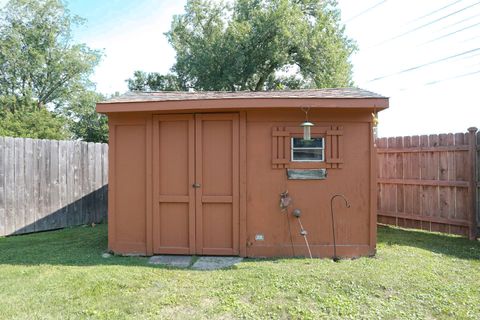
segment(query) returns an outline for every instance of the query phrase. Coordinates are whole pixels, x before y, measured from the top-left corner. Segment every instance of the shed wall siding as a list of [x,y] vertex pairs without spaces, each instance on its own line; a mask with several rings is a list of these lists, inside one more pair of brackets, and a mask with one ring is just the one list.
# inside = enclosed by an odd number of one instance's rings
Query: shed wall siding
[[[376,240],[372,240],[372,229],[371,213],[376,203],[372,203],[372,162],[370,112],[366,110],[312,110],[309,114],[309,120],[319,126],[343,126],[343,163],[341,167],[328,169],[327,180],[287,180],[285,169],[273,169],[271,161],[272,153],[272,128],[276,126],[297,127],[304,119],[304,113],[298,109],[246,110],[240,120],[240,126],[245,128],[245,134],[240,133],[240,145],[245,145],[245,152],[241,152],[239,159],[245,163],[245,169],[240,169],[240,199],[245,199],[245,219],[240,216],[240,222],[245,224],[245,232],[240,229],[240,254],[253,257],[272,256],[305,256],[307,252],[304,240],[301,236],[298,221],[290,214],[293,207],[303,210],[301,220],[307,232],[313,255],[324,257],[333,255],[330,209],[330,198],[336,194],[344,194],[349,200],[352,208],[346,209],[338,198],[334,204],[336,216],[338,255],[351,257],[374,254]],[[152,219],[147,209],[152,200],[151,175],[152,151],[151,138],[148,124],[154,113],[109,113],[109,121],[111,130],[110,157],[109,232],[109,246],[114,252],[151,254],[152,232]],[[279,194],[285,190],[289,191],[294,200],[287,217],[279,208]],[[257,233],[264,236],[264,241],[254,240]],[[287,218],[289,219],[293,245],[292,249]]]
[[146,115],[124,116],[110,117],[110,147],[111,154],[110,161],[111,167],[110,176],[114,178],[110,183],[109,202],[110,206],[109,211],[109,229],[109,246],[113,251],[121,253],[131,253],[146,254],[146,234],[146,154],[147,150],[146,139]]
[[[331,256],[333,252],[330,206],[330,198],[336,194],[344,194],[349,200],[352,208],[346,209],[341,201],[337,199],[334,203],[337,231],[337,251],[340,255],[355,256],[373,254],[375,249],[375,243],[370,244],[370,199],[371,185],[370,114],[366,112],[315,112],[308,117],[317,126],[327,126],[334,125],[343,126],[344,133],[343,140],[344,167],[327,169],[328,177],[324,180],[287,180],[285,169],[272,169],[271,160],[272,141],[271,136],[272,128],[277,126],[294,127],[303,121],[303,113],[296,111],[271,113],[267,116],[264,112],[248,112],[247,118],[247,256],[304,256],[308,254],[303,237],[301,236],[298,222],[291,214],[291,210],[298,208],[302,210],[301,222],[308,233],[308,240],[312,248],[312,253],[317,256]],[[287,217],[279,209],[279,194],[287,189],[293,201]],[[256,234],[263,234],[264,240],[259,241],[255,240]],[[293,251],[289,233],[289,222],[292,235]]]

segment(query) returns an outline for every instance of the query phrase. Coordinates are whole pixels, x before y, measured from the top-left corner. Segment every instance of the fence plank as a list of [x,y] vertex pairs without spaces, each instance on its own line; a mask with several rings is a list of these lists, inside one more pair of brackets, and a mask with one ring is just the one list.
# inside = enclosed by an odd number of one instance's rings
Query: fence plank
[[74,224],[77,225],[84,223],[83,214],[84,216],[83,209],[83,169],[82,171],[83,165],[82,159],[84,156],[81,142],[75,142],[74,145],[74,197],[75,195],[74,202],[74,214],[75,218],[74,220]]
[[61,228],[61,219],[60,217],[62,209],[60,205],[60,200],[59,165],[59,141],[49,141],[50,149],[50,184],[51,182],[50,191],[50,203],[49,216],[51,221],[49,224],[53,226],[53,228]]
[[58,177],[59,187],[59,217],[58,222],[60,227],[66,227],[67,225],[68,210],[67,191],[67,165],[68,161],[67,152],[67,141],[59,141],[58,147],[59,153],[59,163],[58,170],[59,179]]
[[477,151],[476,136],[476,132],[479,130],[475,127],[469,127],[466,136],[466,140],[468,144],[470,149],[468,153],[468,171],[469,183],[470,185],[468,189],[468,212],[470,223],[469,228],[469,232],[468,236],[470,240],[475,240],[477,236],[477,230],[476,207],[476,194],[477,190],[476,185],[476,155]]
[[32,147],[34,151],[33,166],[34,164],[34,173],[30,181],[34,186],[34,199],[33,197],[34,205],[34,231],[39,231],[38,227],[39,223],[39,219],[41,215],[40,210],[40,187],[41,183],[40,179],[41,163],[42,152],[41,151],[41,140],[32,140]]
[[47,218],[48,206],[48,202],[47,198],[49,198],[48,193],[47,184],[47,180],[49,176],[49,162],[47,148],[47,141],[41,139],[38,143],[37,147],[39,159],[38,171],[37,171],[39,184],[38,195],[38,208],[36,220],[36,224],[35,231],[42,231],[48,229]]
[[477,222],[477,226],[480,230],[480,132],[477,132],[476,135],[477,152],[476,163],[476,174],[477,172],[476,180],[477,184],[476,195],[476,199],[477,203],[476,206]]
[[66,183],[67,181],[66,190],[66,196],[65,200],[67,205],[66,212],[66,226],[75,225],[74,207],[75,198],[74,193],[74,170],[75,172],[74,163],[74,143],[67,142],[65,143],[66,151]]
[[97,143],[95,145],[94,172],[95,177],[94,194],[94,214],[95,218],[94,222],[99,223],[101,220],[101,205],[100,207],[101,199],[102,177],[102,148],[101,144]]
[[25,156],[24,160],[25,166],[25,208],[26,206],[25,215],[25,225],[23,229],[24,234],[25,233],[35,232],[35,204],[36,206],[35,197],[34,166],[35,159],[34,152],[34,146],[35,148],[34,140],[27,138],[25,141]]
[[[450,217],[451,211],[454,206],[453,191],[455,190],[450,186],[439,187],[439,217],[447,219]],[[454,168],[450,167],[449,156],[452,152],[448,151],[442,151],[439,155],[439,180],[448,182],[450,178],[450,173]],[[439,137],[439,146],[449,146],[453,145],[453,140],[451,140],[447,134],[440,134]],[[449,232],[448,226],[443,232]]]
[[41,231],[94,222],[106,221],[107,211],[108,155],[108,145],[73,141],[55,141],[19,138],[0,137],[0,236]]
[[6,188],[5,173],[6,165],[5,138],[0,137],[0,236],[5,234],[6,212]]
[[25,170],[24,166],[25,156],[24,152],[25,150],[24,143],[24,139],[14,139],[14,199],[15,213],[14,217],[15,223],[15,233],[21,232],[25,225]]
[[85,223],[91,222],[95,220],[95,212],[93,201],[93,196],[92,192],[95,185],[95,170],[93,169],[95,158],[95,145],[90,143],[86,145],[87,147],[87,154],[88,154],[86,167],[87,171],[86,188],[85,192],[87,193],[87,208],[88,206],[87,217]]
[[14,138],[5,138],[5,184],[6,188],[5,197],[5,205],[6,209],[5,218],[5,233],[9,234],[13,234],[15,231],[15,204],[14,197],[15,193],[14,184],[14,175],[15,171],[14,164],[15,160],[14,155]]
[[108,172],[109,168],[108,163],[108,144],[103,144],[102,149],[102,164],[103,162],[102,170],[103,168],[102,180],[103,190],[102,195],[102,199],[101,203],[103,204],[102,213],[102,220],[105,222],[109,221],[108,220]]

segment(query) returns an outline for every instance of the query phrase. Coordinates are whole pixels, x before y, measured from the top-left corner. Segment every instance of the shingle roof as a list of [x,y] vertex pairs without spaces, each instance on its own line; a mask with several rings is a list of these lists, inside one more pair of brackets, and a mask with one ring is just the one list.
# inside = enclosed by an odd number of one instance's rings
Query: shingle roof
[[128,92],[122,95],[103,102],[101,103],[117,103],[140,102],[167,101],[202,100],[235,99],[273,99],[277,98],[284,99],[293,99],[297,98],[306,99],[357,99],[380,98],[387,98],[378,94],[358,88],[338,88],[320,89],[300,90],[278,91],[260,91],[254,92],[250,91],[228,92],[210,91],[188,92],[170,92],[166,91],[160,92]]

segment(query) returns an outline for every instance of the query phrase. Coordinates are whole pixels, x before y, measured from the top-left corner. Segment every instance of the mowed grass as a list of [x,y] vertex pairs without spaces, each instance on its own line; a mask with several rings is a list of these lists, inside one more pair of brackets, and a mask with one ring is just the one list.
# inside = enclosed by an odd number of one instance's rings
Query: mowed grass
[[480,244],[457,237],[423,232],[384,227],[379,228],[378,253],[376,257],[342,261],[335,263],[330,260],[287,259],[247,260],[230,269],[211,271],[171,269],[147,265],[147,258],[114,256],[106,259],[101,257],[107,246],[107,231],[105,225],[93,227],[81,227],[29,235],[0,238],[0,319],[7,319],[163,319],[228,319],[233,318],[270,319],[315,319],[319,318],[338,319],[480,319]]

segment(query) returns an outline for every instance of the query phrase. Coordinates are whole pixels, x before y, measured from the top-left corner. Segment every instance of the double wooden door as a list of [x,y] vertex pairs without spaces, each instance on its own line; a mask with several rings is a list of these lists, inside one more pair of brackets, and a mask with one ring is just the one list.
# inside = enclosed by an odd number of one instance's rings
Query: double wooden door
[[224,114],[187,114],[154,116],[153,133],[153,189],[154,193],[153,242],[154,253],[173,254],[233,255],[239,255],[239,127],[238,114],[226,113]]

